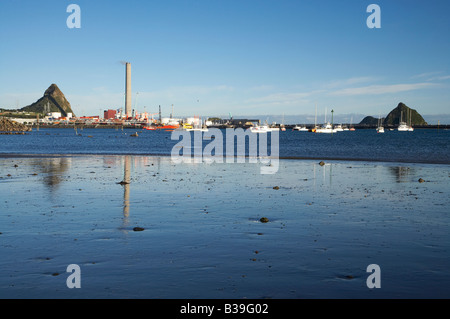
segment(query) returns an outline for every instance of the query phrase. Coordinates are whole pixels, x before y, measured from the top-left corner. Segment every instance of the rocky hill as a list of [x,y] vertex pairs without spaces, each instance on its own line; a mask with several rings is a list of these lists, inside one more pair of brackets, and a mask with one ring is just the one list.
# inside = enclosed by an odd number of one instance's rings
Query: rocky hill
[[[363,125],[368,125],[372,126],[374,125],[378,125],[379,119],[372,116],[367,116],[358,124]],[[380,119],[383,121],[384,121],[384,118]]]
[[[400,102],[397,107],[392,110],[386,117],[387,118],[382,118],[383,122],[383,125],[392,125],[396,126],[402,121],[413,126],[418,125],[427,125],[427,123],[419,113],[415,110],[410,108],[403,103]],[[367,116],[358,124],[365,125],[378,125],[378,118],[371,116]]]
[[56,84],[52,84],[45,92],[43,97],[42,97],[34,103],[21,109],[20,111],[28,112],[32,112],[44,114],[51,112],[60,112],[63,117],[67,116],[68,113],[72,113],[74,117],[75,116],[70,104]]
[[385,119],[383,123],[385,125],[398,125],[402,121],[412,125],[427,125],[427,123],[419,113],[415,110],[410,108],[403,103],[399,103],[397,107],[390,112]]

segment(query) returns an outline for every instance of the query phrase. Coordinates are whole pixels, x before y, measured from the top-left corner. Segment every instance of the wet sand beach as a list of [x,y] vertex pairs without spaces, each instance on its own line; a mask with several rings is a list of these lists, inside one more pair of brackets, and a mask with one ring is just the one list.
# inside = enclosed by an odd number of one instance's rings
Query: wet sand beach
[[[189,163],[173,164],[170,157],[156,156],[72,156],[0,157],[0,298],[313,298],[450,298],[450,245],[449,186],[450,172],[449,165],[326,160],[323,166],[316,160],[281,160],[278,172],[272,175],[260,175],[260,164],[244,163]],[[69,289],[65,283],[70,274],[65,270],[69,264],[78,264],[81,270],[81,289]],[[368,288],[366,267],[375,263],[381,268],[381,288]]]

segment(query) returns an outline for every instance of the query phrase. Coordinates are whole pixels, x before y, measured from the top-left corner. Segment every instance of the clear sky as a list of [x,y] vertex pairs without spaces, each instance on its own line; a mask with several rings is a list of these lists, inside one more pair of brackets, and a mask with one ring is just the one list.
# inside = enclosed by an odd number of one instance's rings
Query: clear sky
[[[130,61],[132,68],[133,107],[139,111],[158,112],[158,104],[163,108],[163,116],[169,114],[173,103],[176,116],[246,114],[314,114],[316,102],[320,111],[334,109],[334,113],[359,113],[376,116],[385,115],[401,101],[423,114],[450,114],[450,0],[415,1],[411,0],[313,0],[167,0],[161,1],[65,0],[0,0],[0,107],[9,108],[22,107],[36,101],[52,83],[56,83],[67,97],[77,115],[98,115],[103,109],[124,107],[125,68],[119,61]],[[381,10],[381,28],[370,29],[365,22],[371,13],[366,12],[367,5],[377,3]],[[68,29],[66,21],[71,13],[65,11],[72,2],[81,8],[81,28]]]

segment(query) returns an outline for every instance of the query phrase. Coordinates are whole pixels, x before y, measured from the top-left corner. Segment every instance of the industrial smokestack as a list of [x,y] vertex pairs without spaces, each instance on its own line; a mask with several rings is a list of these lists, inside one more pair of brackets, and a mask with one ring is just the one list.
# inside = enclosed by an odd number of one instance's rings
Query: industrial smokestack
[[128,62],[126,62],[126,82],[125,101],[125,110],[126,116],[127,118],[132,116],[131,96],[131,64]]

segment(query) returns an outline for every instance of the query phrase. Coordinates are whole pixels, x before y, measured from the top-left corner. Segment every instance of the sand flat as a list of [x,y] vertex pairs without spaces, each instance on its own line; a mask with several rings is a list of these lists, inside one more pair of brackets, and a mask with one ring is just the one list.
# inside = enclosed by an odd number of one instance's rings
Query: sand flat
[[[328,161],[321,167],[316,160],[281,160],[278,173],[271,175],[260,175],[260,164],[172,163],[170,157],[118,156],[0,157],[0,298],[446,298],[450,297],[449,251],[450,245],[449,165],[379,163],[342,161]],[[69,289],[66,285],[68,264],[78,264],[81,269],[81,289]],[[381,269],[381,289],[369,289],[366,284],[368,264],[378,264]],[[260,223],[260,217],[267,217],[270,222]]]

